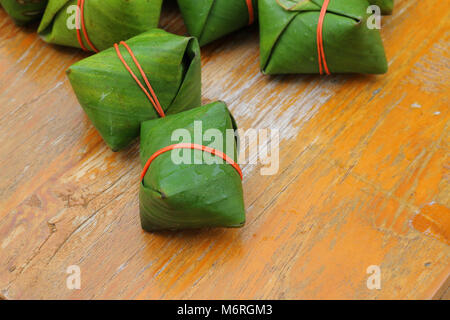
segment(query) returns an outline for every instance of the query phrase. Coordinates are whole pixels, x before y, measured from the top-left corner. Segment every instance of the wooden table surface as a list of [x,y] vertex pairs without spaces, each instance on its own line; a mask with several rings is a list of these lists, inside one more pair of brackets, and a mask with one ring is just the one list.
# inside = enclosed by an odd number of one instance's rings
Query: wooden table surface
[[[393,16],[383,18],[381,30],[391,68],[385,76],[337,75],[322,77],[312,75],[264,76],[259,71],[258,29],[254,26],[202,49],[204,103],[221,99],[229,104],[241,128],[280,129],[280,171],[274,176],[261,176],[260,165],[243,165],[247,223],[243,229],[221,229],[150,234],[141,230],[138,214],[139,159],[137,143],[123,152],[113,153],[107,148],[77,102],[65,74],[67,67],[88,55],[79,50],[48,45],[36,35],[34,27],[17,28],[0,9],[0,290],[3,299],[49,298],[70,299],[130,298],[134,299],[307,298],[381,299],[444,298],[449,296],[448,281],[450,270],[450,179],[449,36],[449,1],[398,0]],[[179,13],[173,5],[167,5],[163,14],[161,25],[169,31],[181,34],[185,32]],[[78,264],[81,271],[81,290],[71,290],[66,287],[67,267]],[[381,271],[381,289],[367,289],[367,267],[378,265]]]

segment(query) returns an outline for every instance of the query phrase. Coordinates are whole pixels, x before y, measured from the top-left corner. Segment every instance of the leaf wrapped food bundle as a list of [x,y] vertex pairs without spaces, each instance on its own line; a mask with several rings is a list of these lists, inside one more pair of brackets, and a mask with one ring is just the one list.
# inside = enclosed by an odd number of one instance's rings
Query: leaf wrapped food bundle
[[[143,229],[147,231],[170,230],[210,227],[241,227],[246,223],[240,167],[236,163],[236,143],[234,132],[236,125],[224,102],[216,102],[211,104],[177,114],[143,123],[141,131],[141,147],[140,151],[141,163],[144,168],[140,189],[140,216]],[[205,134],[199,135],[198,125]],[[207,135],[213,129],[216,135]],[[176,157],[181,157],[185,161],[178,161]],[[175,136],[176,131],[181,136]]]
[[370,4],[365,0],[259,0],[259,12],[261,35],[261,68],[264,73],[271,74],[304,73],[309,74],[322,73],[322,68],[328,73],[355,73],[379,74],[387,72],[387,63],[382,41],[378,30],[369,28],[367,22],[369,16],[366,11]]
[[97,52],[111,47],[115,43],[125,40],[157,27],[160,16],[162,0],[50,0],[41,22],[38,31],[44,40],[50,43],[67,46],[75,47]]
[[39,19],[44,11],[47,4],[48,0],[0,0],[0,3],[8,14],[14,20],[17,25],[23,25],[35,20]]
[[256,17],[256,10],[257,0],[177,0],[186,26],[190,35],[197,37],[201,46],[202,46],[253,23]]
[[[169,114],[177,113],[201,105],[201,76],[200,51],[197,40],[193,38],[174,35],[159,29],[153,29],[116,46],[89,57],[71,66],[67,72],[71,84],[80,104],[104,140],[113,151],[117,151],[125,147],[139,135],[141,122]],[[139,85],[148,82],[155,95],[150,95]],[[152,96],[156,97],[157,104],[152,100]],[[158,110],[157,105],[161,107],[163,114]]]

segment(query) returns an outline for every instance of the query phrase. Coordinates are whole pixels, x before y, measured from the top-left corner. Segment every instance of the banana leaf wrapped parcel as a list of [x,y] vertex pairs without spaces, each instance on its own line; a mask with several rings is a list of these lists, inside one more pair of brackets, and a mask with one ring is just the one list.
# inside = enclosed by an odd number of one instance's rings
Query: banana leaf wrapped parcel
[[202,46],[253,23],[256,17],[256,12],[257,0],[177,0],[186,26],[190,35],[197,37],[201,46]]
[[382,14],[387,15],[392,14],[394,5],[394,0],[369,0],[370,4],[379,6]]
[[245,222],[245,213],[242,184],[242,173],[236,162],[236,141],[234,133],[236,125],[224,102],[216,102],[211,104],[159,119],[147,121],[142,124],[140,158],[144,169],[141,175],[140,196],[140,215],[142,228],[147,231],[170,230],[210,227],[242,227]]
[[109,48],[115,43],[128,39],[158,26],[162,4],[162,0],[50,0],[39,27],[38,32],[46,42],[61,45],[75,47],[97,52]]
[[200,51],[197,40],[191,37],[185,37],[171,34],[160,29],[153,29],[129,40],[78,62],[71,66],[67,72],[71,84],[80,104],[104,140],[113,151],[117,151],[125,147],[139,135],[141,122],[163,116],[180,112],[201,105],[201,78]]
[[46,7],[48,0],[0,0],[1,5],[12,19],[19,25],[23,25],[40,18]]
[[259,0],[259,13],[261,36],[261,70],[267,74],[285,74],[292,73],[313,74],[348,73],[381,74],[387,72],[387,62],[384,49],[379,30],[369,28],[367,21],[369,15],[367,11],[369,3],[365,0]]

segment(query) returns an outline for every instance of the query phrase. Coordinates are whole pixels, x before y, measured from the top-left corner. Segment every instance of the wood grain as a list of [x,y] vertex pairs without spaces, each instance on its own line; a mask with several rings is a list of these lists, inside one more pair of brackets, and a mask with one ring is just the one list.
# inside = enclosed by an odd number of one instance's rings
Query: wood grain
[[[70,65],[87,55],[78,50],[44,44],[34,32],[35,26],[19,29],[0,11],[0,215],[0,294],[5,299],[74,299],[271,298],[415,299],[448,297],[448,279],[450,272],[449,227],[450,201],[449,172],[450,112],[448,99],[450,66],[449,53],[449,1],[425,1],[399,0],[393,16],[384,18],[382,31],[390,66],[388,74],[380,76],[338,75],[327,77],[304,75],[268,77],[259,73],[258,28],[246,29],[202,49],[204,103],[220,99],[229,104],[241,128],[268,128],[281,130],[280,173],[272,176],[261,176],[258,165],[243,165],[248,224],[240,230],[207,230],[151,234],[141,231],[138,214],[138,183],[140,170],[137,143],[120,154],[109,151],[79,106],[64,73]],[[179,13],[173,5],[167,5],[163,13],[162,26],[169,31],[181,34],[185,32]],[[66,268],[78,264],[82,272],[82,289],[69,291],[66,286]],[[366,285],[369,265],[381,266],[381,290],[369,290]]]

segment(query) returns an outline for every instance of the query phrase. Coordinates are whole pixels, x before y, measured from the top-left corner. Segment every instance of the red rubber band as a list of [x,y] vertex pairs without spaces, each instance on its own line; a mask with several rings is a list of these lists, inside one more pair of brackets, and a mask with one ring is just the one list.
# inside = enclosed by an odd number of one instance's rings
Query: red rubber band
[[317,35],[318,57],[320,73],[322,75],[324,74],[323,69],[327,75],[331,74],[329,71],[326,60],[325,55],[323,40],[323,26],[324,20],[330,0],[324,0],[320,13],[319,18],[317,30]]
[[249,16],[249,25],[252,25],[254,22],[254,11],[253,4],[252,0],[246,0],[247,8],[248,6]]
[[180,143],[178,144],[173,144],[161,149],[153,154],[149,159],[143,169],[141,176],[141,180],[142,182],[151,164],[158,156],[169,151],[176,149],[194,149],[199,150],[210,153],[217,156],[222,158],[229,164],[233,166],[240,176],[241,180],[243,179],[243,175],[241,170],[238,164],[232,160],[232,159],[222,152],[218,150],[208,147],[202,145],[187,143]]
[[165,117],[165,113],[145,73],[134,54],[129,46],[125,42],[121,41],[120,44],[126,48],[135,64],[139,70],[143,78],[146,85],[147,85],[148,91],[144,86],[126,62],[122,55],[118,44],[114,44],[114,47],[119,58],[127,70],[131,75],[136,82],[146,95],[154,107],[160,117]]
[[81,2],[82,1],[78,0],[77,6],[76,19],[76,24],[77,38],[81,48],[85,51],[88,51],[83,42],[81,38],[81,34],[80,29],[81,29],[80,18]]
[[[84,36],[87,42],[94,52],[98,53],[99,51],[94,45],[89,38],[85,24],[84,17],[84,6],[85,0],[78,0],[77,4],[78,8],[77,7],[76,22],[77,38],[81,48],[85,51],[89,51],[88,50],[85,46],[82,39],[80,29],[80,24]],[[81,15],[81,20],[80,18]]]

